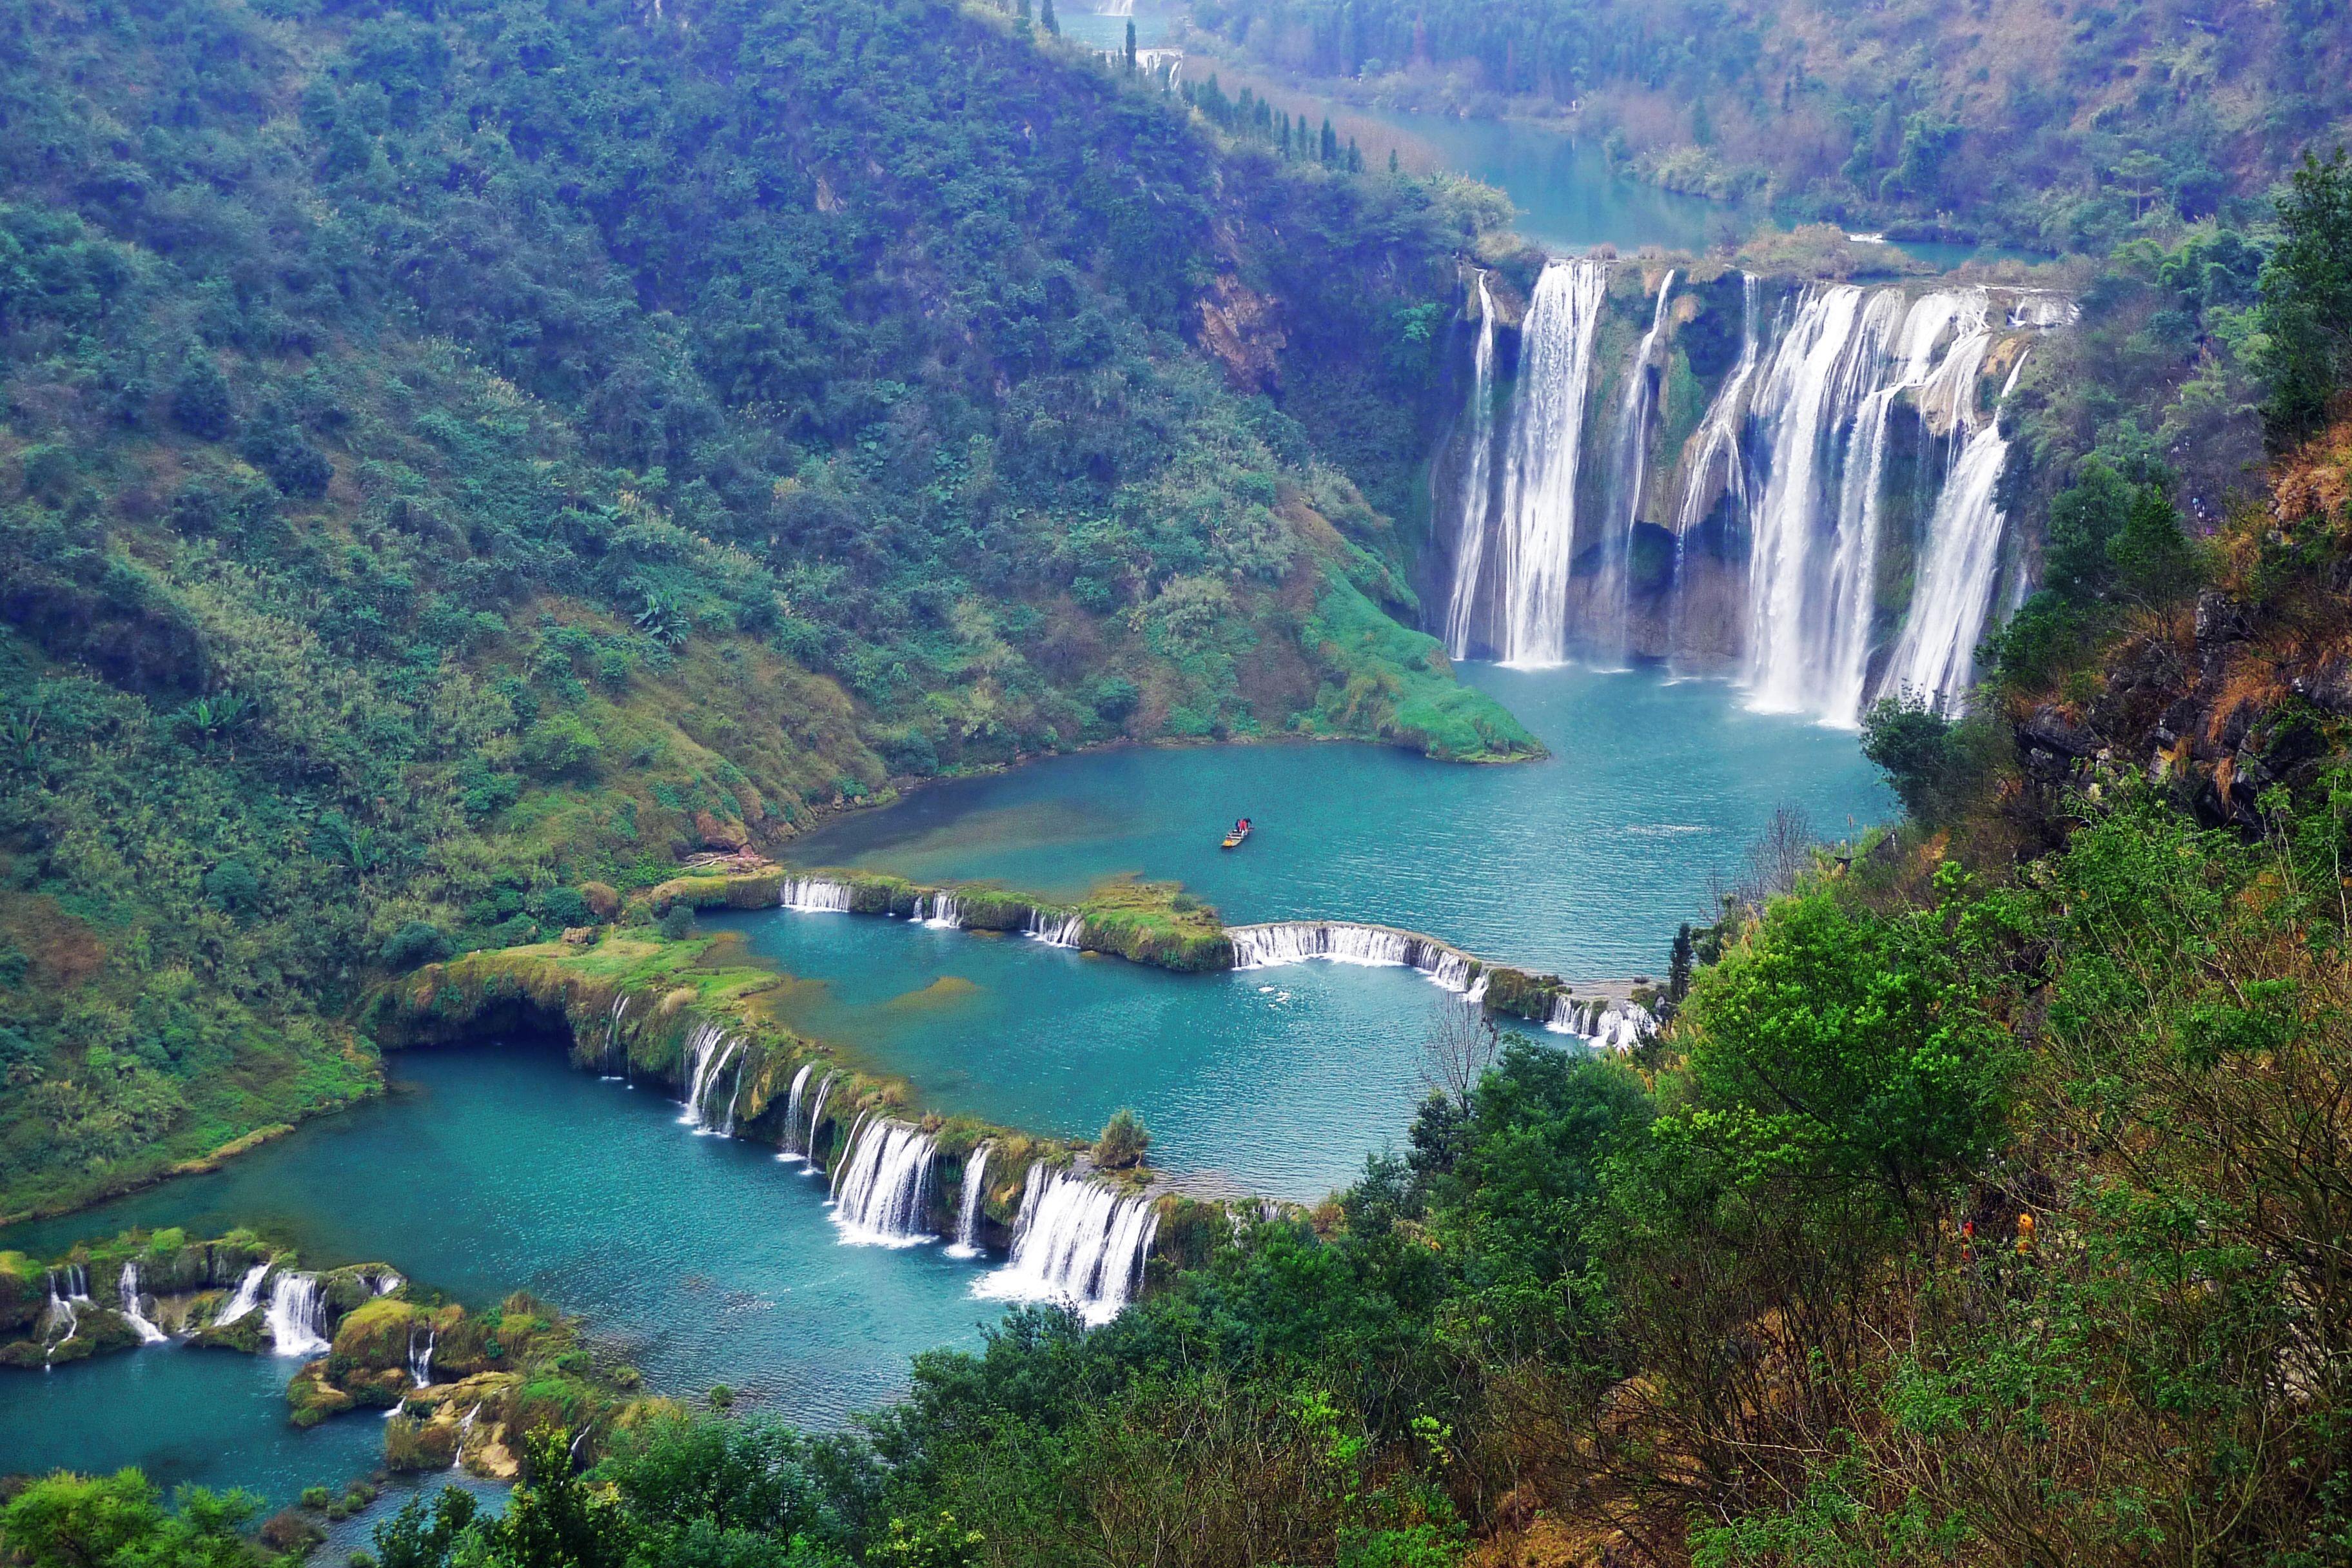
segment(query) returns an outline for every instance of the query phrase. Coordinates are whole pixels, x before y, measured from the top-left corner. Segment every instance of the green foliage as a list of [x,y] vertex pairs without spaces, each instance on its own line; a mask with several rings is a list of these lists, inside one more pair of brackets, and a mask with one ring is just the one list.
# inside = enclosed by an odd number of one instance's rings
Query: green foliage
[[1130,1108],[1122,1108],[1116,1111],[1103,1128],[1095,1146],[1095,1159],[1099,1165],[1110,1169],[1127,1169],[1141,1163],[1150,1143],[1150,1135],[1139,1114]]
[[32,1482],[0,1509],[0,1545],[26,1568],[244,1568],[261,1560],[242,1533],[258,1510],[257,1500],[239,1490],[217,1495],[202,1489],[181,1489],[174,1497],[175,1511],[163,1509],[157,1491],[137,1469],[125,1469],[108,1477],[79,1477],[60,1472]]
[[386,968],[397,972],[444,960],[451,955],[452,946],[446,932],[429,921],[412,921],[405,923],[387,940],[382,953],[382,961]]
[[2289,445],[2317,429],[2327,416],[2331,400],[2352,382],[2352,161],[2340,145],[2325,160],[2308,151],[2276,203],[2282,238],[2261,272],[2261,321],[2265,342],[2260,363],[2272,389],[2263,415],[2274,445]]

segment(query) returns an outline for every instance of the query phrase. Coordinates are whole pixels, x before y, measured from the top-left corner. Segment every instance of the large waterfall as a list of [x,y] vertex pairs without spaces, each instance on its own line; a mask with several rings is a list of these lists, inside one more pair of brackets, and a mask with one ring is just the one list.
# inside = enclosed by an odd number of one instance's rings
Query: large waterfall
[[1090,1323],[1108,1322],[1135,1296],[1157,1224],[1156,1209],[1150,1198],[1125,1194],[1102,1183],[1038,1163],[1031,1165],[1008,1264],[974,1283],[973,1294],[989,1299],[1057,1302],[1076,1310]]
[[910,917],[912,921],[933,929],[961,929],[963,925],[960,898],[952,892],[942,891],[918,899]]
[[1083,931],[1084,917],[1078,913],[1055,914],[1032,908],[1026,924],[1025,934],[1050,946],[1074,949],[1079,946]]
[[856,1245],[909,1246],[936,1238],[923,1229],[936,1140],[915,1126],[891,1119],[877,1118],[862,1123],[843,1158],[833,1215],[845,1241]]
[[782,1130],[778,1160],[788,1163],[804,1161],[808,1153],[808,1139],[801,1130],[801,1113],[805,1088],[815,1064],[809,1061],[799,1068],[791,1082]]
[[2064,325],[2072,308],[2054,297],[2010,289],[1790,283],[1581,258],[1546,265],[1528,296],[1512,353],[1512,309],[1497,273],[1477,272],[1467,406],[1437,468],[1435,498],[1444,513],[1442,635],[1453,655],[1539,666],[1576,656],[1614,664],[1630,654],[1740,678],[1752,707],[1852,726],[1874,695],[1905,689],[1950,708],[1972,679],[1972,651],[2005,584],[2015,603],[2023,566],[1992,497],[2008,452],[1993,414],[2024,361],[2023,338]]

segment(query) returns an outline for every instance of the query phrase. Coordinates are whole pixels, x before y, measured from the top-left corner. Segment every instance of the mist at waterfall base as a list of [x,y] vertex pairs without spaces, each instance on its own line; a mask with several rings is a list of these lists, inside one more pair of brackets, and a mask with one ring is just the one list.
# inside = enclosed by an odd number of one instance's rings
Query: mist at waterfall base
[[[936,1246],[897,1251],[841,1246],[824,1205],[824,1184],[776,1162],[772,1149],[682,1131],[677,1102],[652,1085],[633,1090],[573,1070],[543,1041],[409,1052],[388,1058],[394,1091],[242,1156],[214,1174],[182,1178],[73,1215],[0,1231],[0,1246],[43,1256],[130,1227],[177,1226],[203,1237],[245,1224],[299,1249],[307,1268],[381,1259],[478,1309],[522,1288],[585,1318],[592,1340],[644,1370],[654,1388],[684,1395],[726,1382],[753,1408],[824,1428],[903,1389],[912,1353],[937,1345],[971,1344],[1004,1307],[971,1295],[987,1264],[951,1260]],[[298,1361],[187,1349],[173,1342],[97,1358],[47,1373],[0,1375],[0,1474],[142,1466],[156,1482],[250,1486],[281,1507],[308,1484],[334,1486],[381,1465],[383,1422],[372,1412],[334,1418],[306,1433],[289,1426],[282,1391]]]
[[[1745,848],[1783,801],[1802,806],[1822,837],[1841,837],[1892,816],[1895,804],[1852,736],[1788,716],[1748,712],[1741,689],[1726,681],[1675,680],[1656,671],[1517,670],[1468,663],[1460,675],[1500,701],[1553,751],[1548,761],[1488,768],[1434,763],[1399,749],[1336,744],[1112,749],[1034,763],[1004,773],[925,786],[887,810],[848,816],[793,843],[795,863],[883,868],[925,881],[988,880],[1071,900],[1115,873],[1181,880],[1233,924],[1317,917],[1367,921],[1427,931],[1480,955],[1587,980],[1660,972],[1676,924],[1704,916],[1710,869],[1737,872]],[[1245,814],[1258,829],[1242,849],[1220,850],[1222,829]],[[919,989],[912,968],[889,994]]]

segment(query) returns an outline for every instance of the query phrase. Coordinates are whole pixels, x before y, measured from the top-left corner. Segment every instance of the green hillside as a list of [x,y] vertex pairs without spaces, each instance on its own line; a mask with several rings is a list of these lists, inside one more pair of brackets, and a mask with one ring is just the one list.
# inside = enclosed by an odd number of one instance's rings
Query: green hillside
[[0,1213],[107,1186],[366,1089],[373,1051],[338,1022],[372,975],[457,948],[525,941],[588,921],[604,896],[671,876],[681,852],[780,840],[888,783],[1124,737],[1357,736],[1470,761],[1529,755],[1535,743],[1415,632],[1397,533],[1295,415],[1370,384],[1410,399],[1433,373],[1425,303],[1450,285],[1449,252],[1496,210],[1479,192],[1224,157],[1170,98],[1007,17],[933,5],[400,6],[12,4],[0,52],[1,682],[6,793],[0,809]]

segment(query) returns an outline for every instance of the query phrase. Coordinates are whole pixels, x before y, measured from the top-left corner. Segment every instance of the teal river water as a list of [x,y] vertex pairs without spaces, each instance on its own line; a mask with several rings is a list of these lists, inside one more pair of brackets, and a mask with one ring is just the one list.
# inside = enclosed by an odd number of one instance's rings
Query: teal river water
[[[1353,744],[1106,751],[919,791],[892,809],[846,819],[795,847],[803,862],[881,865],[928,879],[989,878],[1069,894],[1110,873],[1181,878],[1236,921],[1318,914],[1414,926],[1492,955],[1594,979],[1659,966],[1675,922],[1699,914],[1710,866],[1729,868],[1777,802],[1795,800],[1832,836],[1892,809],[1850,735],[1745,712],[1730,687],[1653,675],[1465,670],[1555,750],[1545,763],[1470,769]],[[476,1305],[524,1287],[587,1317],[594,1335],[669,1392],[730,1383],[757,1407],[824,1426],[903,1387],[914,1351],[971,1342],[998,1309],[969,1294],[981,1269],[930,1247],[894,1250],[838,1246],[815,1184],[753,1146],[688,1135],[666,1099],[569,1071],[550,1047],[488,1045],[394,1058],[394,1093],[257,1150],[213,1175],[178,1180],[79,1215],[0,1231],[0,1245],[42,1255],[131,1226],[259,1226],[321,1265],[379,1258]],[[856,917],[773,912],[729,919],[793,977],[788,1014],[799,1026],[913,1079],[927,1101],[1053,1132],[1091,1131],[1116,1105],[1138,1105],[1156,1133],[1154,1158],[1188,1184],[1311,1198],[1349,1179],[1367,1153],[1398,1140],[1418,1090],[1415,1048],[1441,994],[1411,972],[1314,964],[1239,974],[1182,977],[1041,946]],[[285,1425],[279,1394],[292,1363],[163,1346],[39,1374],[0,1373],[0,1472],[142,1464],[159,1480],[254,1485],[277,1501],[371,1468],[381,1425],[358,1415],[299,1434]],[[1241,812],[1262,825],[1243,852],[1219,853],[1216,831]]]

